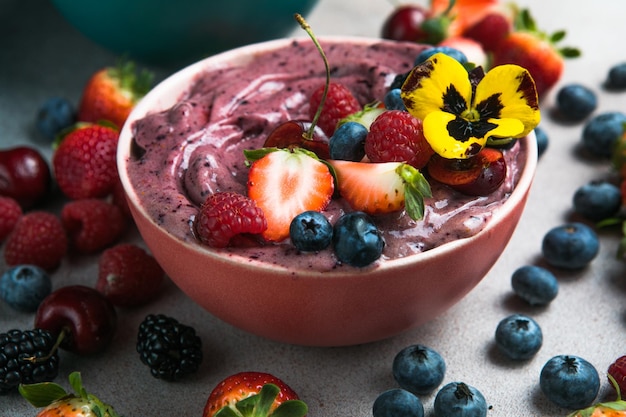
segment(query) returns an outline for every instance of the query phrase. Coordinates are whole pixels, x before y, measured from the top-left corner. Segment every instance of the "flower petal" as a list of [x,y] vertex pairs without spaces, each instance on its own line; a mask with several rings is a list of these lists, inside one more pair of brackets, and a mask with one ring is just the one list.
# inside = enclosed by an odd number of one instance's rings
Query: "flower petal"
[[401,95],[409,112],[415,117],[422,120],[430,113],[436,111],[444,111],[459,115],[470,106],[472,94],[472,89],[467,70],[456,60],[442,53],[437,53],[423,63],[415,67],[410,73],[401,89]]
[[486,121],[477,123],[473,123],[447,112],[439,111],[435,111],[427,115],[423,122],[424,135],[434,151],[442,157],[450,159],[464,159],[474,155],[480,151],[486,144],[486,138],[484,130],[488,132],[499,127],[495,124],[491,125]]
[[[475,98],[475,109],[480,113],[481,118],[492,119],[517,119],[522,123],[523,127],[520,131],[511,137],[524,137],[540,123],[540,112],[535,84],[529,72],[520,66],[507,64],[494,67],[485,76],[476,87]],[[492,132],[490,136],[499,136],[500,132]]]

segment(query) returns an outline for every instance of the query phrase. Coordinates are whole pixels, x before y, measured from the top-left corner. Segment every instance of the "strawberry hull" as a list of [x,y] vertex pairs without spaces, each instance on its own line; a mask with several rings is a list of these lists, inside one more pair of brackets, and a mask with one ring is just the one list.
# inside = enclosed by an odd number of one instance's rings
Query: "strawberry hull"
[[[210,58],[181,71],[153,90],[136,108],[121,133],[118,154],[120,173],[132,212],[141,233],[154,256],[179,287],[205,309],[232,325],[271,339],[298,344],[324,346],[350,345],[384,339],[430,320],[457,302],[482,279],[507,244],[522,211],[536,162],[535,137],[525,138],[504,154],[510,169],[504,184],[495,194],[478,198],[465,196],[440,185],[432,184],[433,198],[427,199],[425,220],[415,222],[401,212],[375,217],[386,243],[382,258],[364,269],[338,264],[331,249],[317,253],[299,253],[289,241],[243,248],[212,249],[199,245],[189,226],[206,194],[218,191],[246,192],[247,172],[242,150],[260,148],[272,128],[288,120],[307,119],[308,94],[324,82],[324,66],[310,41],[281,40],[243,48]],[[344,38],[320,40],[331,63],[333,78],[347,85],[364,105],[382,96],[396,74],[409,70],[421,45]],[[334,198],[324,212],[333,224],[349,207],[343,200]]]

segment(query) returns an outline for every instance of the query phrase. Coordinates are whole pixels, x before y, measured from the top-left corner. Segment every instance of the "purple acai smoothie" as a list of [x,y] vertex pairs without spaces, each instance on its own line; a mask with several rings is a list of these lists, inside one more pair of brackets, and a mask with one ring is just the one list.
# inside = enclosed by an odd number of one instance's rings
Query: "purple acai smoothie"
[[[308,120],[310,93],[325,82],[325,69],[319,54],[310,40],[295,40],[286,47],[250,57],[249,61],[239,66],[208,70],[198,74],[176,105],[167,110],[149,115],[135,122],[132,127],[134,138],[132,158],[128,165],[128,173],[142,205],[156,223],[181,240],[199,244],[193,233],[192,223],[202,203],[211,192],[232,191],[246,194],[247,168],[243,150],[260,148],[273,128],[287,120]],[[483,229],[495,211],[510,195],[523,170],[526,150],[526,141],[522,140],[504,152],[508,168],[507,178],[499,190],[485,197],[471,197],[453,191],[448,187],[431,182],[433,197],[426,199],[425,217],[419,221],[412,220],[403,211],[374,218],[385,240],[384,252],[380,259],[366,268],[375,268],[391,259],[415,255],[450,241],[471,236]],[[411,70],[415,58],[424,46],[408,43],[381,42],[370,45],[327,43],[321,40],[330,64],[332,81],[346,85],[363,105],[381,99],[396,76]],[[232,256],[275,264],[293,271],[306,270],[331,271],[352,266],[338,264],[332,249],[317,253],[299,253],[289,241],[279,243],[240,248],[211,249]],[[325,213],[333,223],[349,207],[340,199],[333,199]]]

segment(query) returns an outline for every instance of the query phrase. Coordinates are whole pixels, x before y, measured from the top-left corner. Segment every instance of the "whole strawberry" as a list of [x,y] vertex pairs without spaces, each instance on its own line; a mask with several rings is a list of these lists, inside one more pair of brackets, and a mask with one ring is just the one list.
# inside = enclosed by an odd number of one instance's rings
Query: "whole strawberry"
[[164,272],[154,258],[141,247],[128,243],[122,243],[104,251],[98,261],[98,277],[95,288],[106,297],[113,305],[125,307],[132,307],[144,304],[152,300],[160,292],[164,279]]
[[67,252],[68,242],[67,236],[59,217],[49,212],[33,211],[25,214],[19,219],[6,241],[4,252],[6,264],[10,266],[25,264],[30,264],[38,266],[47,271],[55,270]]
[[204,408],[203,417],[225,416],[262,417],[273,415],[279,415],[285,417],[302,417],[306,415],[308,409],[305,403],[300,400],[295,392],[279,378],[267,373],[253,371],[237,373],[226,378],[217,385],[210,394]]
[[102,198],[112,193],[114,186],[119,180],[117,169],[116,154],[119,132],[112,127],[89,123],[80,123],[63,137],[54,154],[52,159],[54,173],[59,187],[66,196],[71,199]]
[[[362,106],[354,96],[350,90],[342,84],[333,83],[328,84],[328,92],[317,124],[328,137],[332,136],[336,128],[338,122],[345,117],[361,110]],[[313,92],[310,98],[309,117],[313,120],[320,104],[323,98],[324,86],[321,86]]]
[[69,201],[63,207],[61,213],[61,219],[69,238],[72,249],[85,254],[95,253],[114,243],[126,229],[126,218],[119,207],[100,199],[91,198]]
[[78,120],[81,121],[94,123],[106,120],[111,122],[121,129],[129,114],[139,100],[150,90],[153,77],[151,73],[146,71],[138,72],[133,62],[121,62],[117,66],[100,69],[91,77],[85,86],[78,110]]
[[104,403],[99,399],[85,390],[82,384],[81,376],[79,372],[72,372],[69,377],[70,384],[75,392],[69,394],[61,385],[54,383],[23,384],[19,386],[19,391],[22,396],[35,407],[43,409],[37,415],[37,417],[120,417],[111,405]]
[[558,31],[553,34],[549,35],[538,30],[534,21],[526,9],[519,13],[516,22],[515,30],[499,43],[498,47],[493,51],[492,60],[492,66],[507,64],[516,64],[528,70],[535,81],[538,96],[542,97],[560,80],[564,67],[564,58],[573,58],[581,55],[578,49],[567,47],[556,47],[558,43],[565,37],[565,31]]
[[23,213],[22,208],[16,200],[10,197],[0,196],[0,242],[2,242],[10,233]]

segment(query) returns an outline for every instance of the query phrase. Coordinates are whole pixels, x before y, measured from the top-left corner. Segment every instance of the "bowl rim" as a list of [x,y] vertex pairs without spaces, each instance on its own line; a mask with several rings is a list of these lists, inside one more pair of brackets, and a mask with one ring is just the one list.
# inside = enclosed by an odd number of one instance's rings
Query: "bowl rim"
[[[128,203],[132,205],[142,217],[149,221],[152,226],[159,229],[188,249],[197,252],[199,256],[207,256],[218,261],[256,270],[260,268],[268,272],[293,276],[295,272],[300,277],[337,277],[353,275],[359,269],[351,268],[323,271],[304,269],[294,271],[285,267],[251,259],[233,252],[224,252],[183,240],[159,226],[138,202],[139,200],[127,173],[126,166],[129,160],[131,146],[133,122],[151,113],[161,111],[171,107],[188,88],[198,74],[209,69],[223,68],[234,63],[244,63],[253,59],[254,55],[285,46],[294,41],[299,41],[309,38],[299,37],[289,37],[247,45],[216,54],[196,62],[173,73],[155,86],[137,103],[120,132],[119,141],[116,157],[119,175]],[[399,258],[386,260],[381,264],[360,269],[364,272],[370,272],[383,269],[386,271],[405,268],[411,264],[415,264],[417,259],[426,261],[458,250],[465,246],[470,245],[481,236],[499,227],[520,204],[525,205],[525,201],[533,181],[538,161],[538,153],[535,134],[533,130],[526,137],[519,139],[520,145],[526,147],[527,155],[522,172],[515,187],[505,202],[496,209],[484,228],[474,235],[449,242],[420,253]],[[347,36],[326,36],[319,38],[320,43],[329,42],[354,43],[369,45],[377,43],[394,42],[378,38]],[[160,100],[166,94],[168,100]]]

